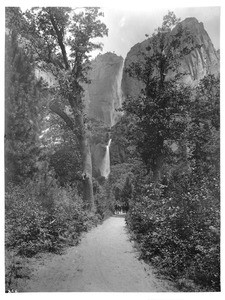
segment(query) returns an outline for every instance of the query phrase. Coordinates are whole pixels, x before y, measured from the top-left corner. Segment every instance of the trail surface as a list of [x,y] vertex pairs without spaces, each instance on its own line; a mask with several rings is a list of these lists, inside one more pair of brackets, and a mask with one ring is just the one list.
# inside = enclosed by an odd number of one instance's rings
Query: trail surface
[[33,266],[34,270],[32,275],[23,290],[25,292],[167,292],[174,291],[167,281],[158,279],[154,274],[152,269],[146,264],[138,259],[138,254],[130,241],[126,230],[124,217],[116,216],[108,219],[102,224],[85,234],[80,244],[76,247],[71,247],[62,255],[57,255],[49,254],[44,256],[44,260],[35,261]]

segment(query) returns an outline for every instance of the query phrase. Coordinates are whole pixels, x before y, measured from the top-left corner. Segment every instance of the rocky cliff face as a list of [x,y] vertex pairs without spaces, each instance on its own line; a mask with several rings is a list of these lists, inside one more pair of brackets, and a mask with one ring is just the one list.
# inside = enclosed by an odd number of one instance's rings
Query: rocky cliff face
[[88,103],[88,114],[90,118],[92,118],[103,121],[107,125],[110,127],[114,125],[117,121],[119,117],[119,113],[115,110],[121,106],[122,97],[121,88],[121,84],[123,65],[123,58],[113,53],[108,53],[101,55],[97,56],[95,60],[92,63],[92,69],[90,73],[91,84],[87,85],[85,88],[85,96]]
[[[184,81],[189,84],[195,84],[207,74],[219,74],[219,53],[215,49],[208,34],[207,33],[204,28],[203,23],[199,22],[196,18],[188,18],[181,22],[182,26],[188,30],[194,38],[195,43],[202,46],[195,49],[181,61],[181,70],[190,73],[184,77]],[[146,48],[151,42],[151,37],[141,43],[139,43],[132,47],[126,57],[124,65],[124,69],[128,67],[133,62],[140,62],[144,60],[143,53],[147,53]],[[142,83],[135,79],[130,77],[125,71],[123,71],[122,88],[125,96],[130,95],[136,97],[140,94],[140,90],[145,86]],[[172,34],[178,30],[176,26],[171,33]]]
[[185,58],[181,65],[182,69],[187,70],[191,75],[187,75],[185,79],[187,83],[196,82],[196,83],[206,75],[211,74],[217,75],[219,72],[219,56],[217,51],[216,51],[208,34],[205,30],[202,22],[199,23],[196,18],[187,18],[181,23],[183,27],[188,29],[194,37],[195,43],[202,46],[194,50],[188,55]]

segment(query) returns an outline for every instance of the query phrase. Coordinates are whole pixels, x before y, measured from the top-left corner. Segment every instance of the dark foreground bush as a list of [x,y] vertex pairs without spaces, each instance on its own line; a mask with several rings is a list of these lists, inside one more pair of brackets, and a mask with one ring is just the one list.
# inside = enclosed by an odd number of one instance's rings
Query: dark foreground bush
[[177,282],[178,286],[187,291],[195,291],[196,285],[202,286],[204,290],[211,291],[220,291],[220,224],[219,201],[219,189],[216,178],[211,178],[210,182],[208,181],[203,181],[198,184],[192,184],[185,178],[179,178],[179,183],[170,188],[161,186],[158,190],[153,191],[150,185],[143,186],[142,192],[145,196],[139,197],[136,194],[132,204],[127,219],[128,225],[140,245],[141,252],[143,258],[153,263],[164,274],[170,277]]
[[66,245],[73,245],[78,243],[81,233],[88,230],[94,224],[98,222],[96,216],[92,215],[83,209],[83,204],[79,196],[70,189],[63,189],[55,187],[54,190],[49,190],[46,195],[35,196],[34,190],[35,186],[31,183],[26,186],[11,186],[7,188],[5,202],[6,200],[5,237],[6,249],[13,249],[17,254],[27,256],[32,256],[37,253],[43,251],[58,252]]

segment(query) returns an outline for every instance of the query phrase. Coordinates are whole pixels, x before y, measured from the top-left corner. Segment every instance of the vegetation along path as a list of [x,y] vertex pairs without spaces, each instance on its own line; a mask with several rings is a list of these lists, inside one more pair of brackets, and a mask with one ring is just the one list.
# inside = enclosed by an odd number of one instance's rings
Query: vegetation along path
[[138,254],[130,241],[126,230],[124,216],[120,215],[107,219],[104,223],[93,229],[84,236],[81,242],[78,246],[69,248],[63,255],[50,255],[41,262],[35,262],[34,267],[34,271],[24,288],[24,292],[154,292],[173,291],[173,289],[167,281],[158,279],[154,274],[152,269],[146,264],[138,259]]

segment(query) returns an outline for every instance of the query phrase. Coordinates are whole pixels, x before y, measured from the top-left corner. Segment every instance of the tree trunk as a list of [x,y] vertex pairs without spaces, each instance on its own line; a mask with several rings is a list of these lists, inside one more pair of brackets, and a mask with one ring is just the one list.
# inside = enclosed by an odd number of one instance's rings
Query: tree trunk
[[74,114],[76,118],[76,123],[78,128],[80,128],[80,132],[78,136],[77,133],[77,129],[75,132],[74,128],[74,124],[70,117],[60,108],[57,102],[53,101],[50,104],[50,109],[63,119],[67,125],[74,133],[80,145],[82,158],[83,170],[82,179],[83,177],[83,199],[87,209],[93,211],[95,210],[93,190],[92,177],[92,160],[89,142],[84,128],[84,125],[83,116],[81,112],[77,117],[75,111]]
[[158,143],[158,150],[157,157],[155,157],[154,164],[153,169],[152,167],[153,175],[153,179],[154,185],[155,187],[160,180],[161,182],[161,171],[163,166],[164,160],[163,148],[164,140],[160,135],[158,138],[157,145]]
[[82,149],[81,148],[82,154],[83,168],[83,172],[82,176],[83,180],[83,198],[86,205],[86,208],[92,211],[96,210],[95,209],[94,198],[93,192],[92,173],[92,160],[89,142],[88,141],[88,137],[84,136],[81,143]]
[[161,179],[161,172],[163,165],[164,157],[165,156],[161,155],[156,159],[155,164],[155,165],[152,171],[153,171],[153,178],[154,186],[158,185],[157,184]]

